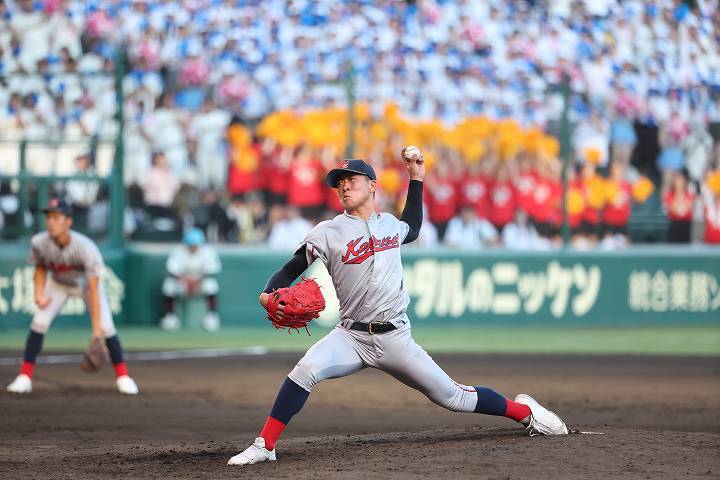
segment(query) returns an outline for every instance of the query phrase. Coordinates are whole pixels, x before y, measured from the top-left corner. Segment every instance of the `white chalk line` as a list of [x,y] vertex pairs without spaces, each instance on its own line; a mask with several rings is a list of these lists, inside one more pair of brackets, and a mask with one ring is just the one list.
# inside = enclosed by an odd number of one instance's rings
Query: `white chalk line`
[[[252,347],[240,348],[202,349],[184,350],[140,352],[129,352],[124,355],[127,361],[160,361],[186,359],[220,358],[222,357],[241,356],[264,355],[268,353],[268,348],[260,346],[250,346]],[[62,355],[48,355],[38,357],[36,364],[67,364],[78,363],[83,360],[83,354],[66,354]],[[14,357],[10,358],[0,358],[0,366],[16,366],[22,363],[22,357]]]

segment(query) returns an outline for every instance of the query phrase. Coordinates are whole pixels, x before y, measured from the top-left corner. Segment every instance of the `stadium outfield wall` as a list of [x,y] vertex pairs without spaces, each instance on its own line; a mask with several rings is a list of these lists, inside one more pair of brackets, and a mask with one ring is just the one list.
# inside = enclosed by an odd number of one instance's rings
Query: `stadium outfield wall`
[[[409,314],[415,325],[456,325],[460,324],[610,326],[720,324],[720,249],[705,247],[675,248],[654,246],[633,248],[616,252],[514,252],[501,250],[465,251],[446,249],[423,250],[404,248],[405,286],[411,298]],[[121,324],[148,325],[156,323],[162,314],[160,290],[170,245],[136,244],[124,250],[104,250],[107,268],[103,283],[117,321]],[[220,314],[224,325],[259,326],[266,322],[257,298],[268,277],[287,260],[290,252],[278,252],[260,248],[221,246],[219,250],[223,267],[220,276]],[[27,262],[27,249],[23,246],[2,246],[0,250],[0,329],[26,328],[34,310],[32,268]],[[338,321],[338,303],[329,277],[322,263],[316,262],[305,276],[317,277],[328,300],[328,307],[317,322],[329,327]],[[57,327],[89,325],[83,303],[77,299],[67,303]]]

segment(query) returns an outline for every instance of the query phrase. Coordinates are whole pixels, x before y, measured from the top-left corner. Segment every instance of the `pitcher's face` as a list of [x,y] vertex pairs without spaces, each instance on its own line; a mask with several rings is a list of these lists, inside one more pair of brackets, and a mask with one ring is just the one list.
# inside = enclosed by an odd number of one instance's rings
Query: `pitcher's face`
[[353,210],[368,202],[372,203],[372,195],[375,191],[376,187],[376,182],[365,175],[357,174],[344,176],[338,181],[337,188],[339,197],[344,209],[348,211]]

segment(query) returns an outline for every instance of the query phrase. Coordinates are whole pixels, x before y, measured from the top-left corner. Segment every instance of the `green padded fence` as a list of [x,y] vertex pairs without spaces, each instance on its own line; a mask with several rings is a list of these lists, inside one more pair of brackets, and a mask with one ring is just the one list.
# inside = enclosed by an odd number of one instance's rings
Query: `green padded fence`
[[[555,252],[521,253],[505,251],[466,252],[442,249],[430,251],[404,248],[405,286],[411,298],[409,314],[415,325],[521,325],[614,326],[720,324],[720,250],[709,248],[640,247],[618,252]],[[104,253],[109,267],[104,281],[117,322],[130,325],[154,325],[162,314],[160,289],[167,255],[172,245],[134,245],[125,251],[109,250]],[[224,325],[257,327],[266,324],[256,299],[268,277],[288,259],[290,252],[275,252],[258,248],[221,247],[220,252],[223,268],[218,278],[220,285],[220,314]],[[26,327],[33,309],[32,268],[25,263],[27,253],[23,247],[3,248],[0,254],[0,328]],[[317,261],[306,275],[317,277],[328,299],[328,307],[317,323],[329,326],[337,321],[337,304],[329,277],[321,264]],[[59,325],[83,325],[88,323],[81,301],[68,304]]]

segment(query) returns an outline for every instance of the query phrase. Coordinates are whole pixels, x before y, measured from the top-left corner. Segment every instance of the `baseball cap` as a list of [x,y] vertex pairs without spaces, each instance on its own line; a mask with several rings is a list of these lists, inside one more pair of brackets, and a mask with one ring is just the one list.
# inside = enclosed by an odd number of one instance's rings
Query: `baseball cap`
[[47,207],[43,208],[42,211],[45,214],[52,212],[56,212],[64,214],[65,216],[72,217],[73,213],[72,206],[64,200],[56,198],[52,198],[48,203]]
[[349,160],[344,160],[340,168],[333,169],[326,175],[325,182],[326,185],[332,188],[337,188],[337,184],[344,174],[359,174],[368,176],[372,180],[377,180],[377,179],[374,169],[364,161],[360,159],[347,159]]
[[183,239],[183,243],[188,246],[197,246],[202,245],[205,241],[205,237],[203,231],[197,228],[193,228],[188,230],[184,234]]

